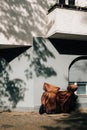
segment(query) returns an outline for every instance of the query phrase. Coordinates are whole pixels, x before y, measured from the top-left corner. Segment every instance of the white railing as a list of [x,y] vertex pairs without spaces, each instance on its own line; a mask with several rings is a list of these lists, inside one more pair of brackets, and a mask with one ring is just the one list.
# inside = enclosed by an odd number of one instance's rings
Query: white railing
[[65,6],[67,5],[62,6],[58,4],[57,3],[55,7],[48,12],[48,24],[47,29],[48,27],[48,33],[47,31],[46,37],[57,38],[63,38],[75,40],[83,40],[87,41],[87,7],[86,9],[83,7],[80,8],[76,6]]
[[68,5],[69,5],[69,2],[76,3],[73,5],[83,7],[87,7],[87,0],[58,0],[55,2],[60,3],[65,1],[65,4]]

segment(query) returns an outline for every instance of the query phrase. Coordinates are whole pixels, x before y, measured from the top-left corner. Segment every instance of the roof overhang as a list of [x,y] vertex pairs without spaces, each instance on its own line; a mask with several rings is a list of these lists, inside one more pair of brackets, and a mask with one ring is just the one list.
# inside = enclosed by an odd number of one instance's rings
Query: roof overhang
[[66,33],[62,33],[55,31],[57,32],[54,32],[49,35],[48,34],[48,38],[53,38],[58,39],[56,38],[61,39],[74,40],[78,40],[87,41],[87,35],[74,34]]
[[2,45],[1,43],[0,48],[1,49],[7,49],[16,48],[20,48],[25,47],[23,48],[32,47],[29,45],[30,46],[26,45],[27,46],[21,45],[3,45],[5,44]]

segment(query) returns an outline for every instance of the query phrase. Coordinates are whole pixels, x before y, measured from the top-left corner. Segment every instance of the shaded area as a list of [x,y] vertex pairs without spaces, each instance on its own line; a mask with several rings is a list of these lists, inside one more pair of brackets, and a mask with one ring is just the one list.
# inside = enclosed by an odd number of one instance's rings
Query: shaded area
[[8,99],[11,103],[12,101],[12,107],[13,105],[14,109],[19,101],[24,99],[25,83],[24,84],[23,80],[19,79],[15,79],[11,81],[8,81],[6,90],[9,94],[9,97]]
[[[6,126],[10,128],[7,129],[12,130],[12,129],[19,130],[32,130],[30,129],[37,130],[87,130],[87,124],[86,126],[87,118],[87,111],[83,112],[85,111],[81,111],[79,112],[78,112],[70,114],[66,114],[62,113],[64,114],[50,115],[45,114],[43,115],[39,115],[38,113],[26,112],[27,113],[16,112],[6,113],[8,112],[2,113],[0,115],[0,130],[3,130],[4,128],[4,126],[7,130]],[[15,128],[12,128],[13,127]]]
[[1,128],[7,129],[15,127],[13,125],[5,124],[6,125],[2,125]]
[[2,58],[6,59],[7,62],[10,62],[11,61],[22,53],[26,51],[26,50],[30,48],[30,46],[27,46],[23,47],[18,47],[5,49],[0,49],[0,57],[4,57]]
[[28,69],[25,70],[25,74],[28,79],[31,78],[32,78],[33,74],[32,69],[29,69],[32,68],[34,69],[34,72],[37,77],[41,76],[47,78],[52,76],[56,76],[56,73],[54,69],[50,64],[50,66],[45,64],[47,63],[49,58],[51,58],[55,59],[55,57],[53,53],[49,49],[46,45],[46,41],[47,43],[46,39],[42,38],[38,37],[40,38],[34,38],[33,43],[33,48],[31,56],[28,52],[25,52],[24,56],[25,55],[28,59],[29,61],[30,59],[29,67]]
[[[27,44],[31,44],[32,39],[32,35],[34,34],[38,34],[38,33],[42,35],[44,33],[43,30],[43,29],[46,25],[47,19],[46,21],[45,16],[44,9],[47,9],[49,6],[50,5],[48,1],[47,3],[47,0],[42,1],[40,0],[31,1],[27,0],[1,0],[0,3],[0,32],[2,35],[2,36],[4,35],[7,40],[12,40],[13,43],[11,44],[20,44],[22,45]],[[37,18],[38,16],[38,20]]]
[[9,75],[12,70],[10,65],[8,63],[4,58],[1,58],[0,61],[0,108],[1,108],[6,111],[10,108],[9,107],[11,108],[16,107],[17,103],[21,100],[23,100],[24,96],[25,89],[25,85],[24,81],[20,79],[16,79],[10,80]]
[[83,41],[79,40],[81,41],[77,40],[70,40],[62,39],[58,39],[52,38],[54,39],[49,39],[60,54],[64,54],[75,55],[87,55],[87,42],[85,41]]
[[[46,65],[46,63],[47,63],[49,58],[55,58],[54,54],[49,49],[46,45],[46,39],[40,38],[34,38],[33,46],[33,50],[32,55],[33,53],[33,59],[31,56],[32,60],[29,66],[31,69],[31,67],[34,68],[34,71],[37,77],[41,76],[47,78],[52,76],[56,76],[57,75],[53,67],[53,66]],[[27,72],[27,77],[31,77],[29,76],[28,75],[31,75],[32,78],[32,72],[27,69],[26,72]]]
[[[70,115],[65,115],[64,117],[64,114],[62,118],[61,119],[61,115],[59,119],[54,119],[54,123],[55,122],[53,126],[52,125],[50,126],[42,126],[42,128],[44,128],[46,130],[59,130],[57,129],[62,130],[83,130],[81,129],[86,130],[87,128],[87,122],[86,124],[87,117],[87,113],[81,112],[76,112],[78,113],[68,114]],[[51,118],[52,120],[52,117]]]

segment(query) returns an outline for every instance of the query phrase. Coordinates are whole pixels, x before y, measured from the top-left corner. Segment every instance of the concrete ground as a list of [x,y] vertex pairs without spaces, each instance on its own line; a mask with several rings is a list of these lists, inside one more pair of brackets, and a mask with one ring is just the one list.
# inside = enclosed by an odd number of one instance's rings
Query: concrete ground
[[0,113],[0,130],[87,130],[87,111],[80,111],[78,112],[77,112],[69,114],[64,113],[60,114],[47,115],[47,114],[40,115],[39,113],[31,112],[4,112]]

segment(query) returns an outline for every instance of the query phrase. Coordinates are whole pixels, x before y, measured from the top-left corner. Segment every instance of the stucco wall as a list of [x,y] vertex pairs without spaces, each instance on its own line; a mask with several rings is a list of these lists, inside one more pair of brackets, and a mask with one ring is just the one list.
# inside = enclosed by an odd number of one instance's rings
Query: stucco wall
[[[25,87],[24,96],[24,100],[20,100],[20,103],[19,101],[16,107],[18,108],[22,108],[29,109],[29,107],[32,108],[34,107],[34,94],[33,90],[34,92],[33,88],[34,90],[33,85],[34,84],[33,73],[31,67],[29,67],[31,63],[32,59],[32,55],[33,55],[32,51],[32,47],[30,48],[26,51],[10,62],[9,65],[11,66],[12,70],[12,72],[10,74],[10,80],[14,80],[15,78],[17,79],[21,79],[25,84],[24,89]],[[31,76],[30,74],[31,71]]]
[[80,59],[73,64],[70,69],[69,76],[70,74],[69,80],[71,81],[82,82],[86,82],[87,80],[87,59],[85,55],[83,58],[84,59]]
[[[31,66],[33,54],[32,51],[32,47],[29,47],[28,49],[23,52],[18,56],[15,58],[14,58],[9,62],[8,62],[3,58],[4,57],[0,58],[0,110],[6,110],[10,109],[11,110],[28,111],[33,110],[34,106],[34,81],[32,65]],[[15,51],[19,51],[19,47],[18,49]],[[10,55],[9,56],[10,58]]]
[[[43,86],[44,82],[46,82],[57,86],[60,87],[60,90],[66,90],[67,86],[68,86],[68,82],[76,80],[81,81],[86,81],[86,64],[87,62],[85,58],[85,60],[80,60],[76,62],[71,66],[70,71],[69,68],[70,64],[77,58],[82,57],[81,55],[68,55],[60,54],[56,48],[55,49],[53,45],[48,39],[38,38],[34,38],[34,41],[33,45],[34,46],[35,44],[35,48],[33,47],[33,52],[34,50],[33,56],[34,60],[38,60],[39,57],[39,62],[35,63],[38,64],[33,67],[37,68],[37,67],[39,68],[34,70],[36,70],[36,72],[34,71],[34,103],[34,107],[37,108],[40,106],[41,102],[41,96],[43,92]],[[79,107],[82,108],[87,108],[87,97],[86,95],[82,96],[79,95],[78,98]],[[39,70],[38,73],[37,75],[37,70]],[[84,59],[85,56],[83,56],[83,59]],[[38,49],[39,47],[39,51]],[[44,64],[44,68],[43,66]],[[54,41],[55,43],[55,40]],[[53,71],[50,71],[51,70]]]
[[50,5],[54,4],[56,0],[43,0],[45,1],[37,0],[18,0],[20,1],[14,0],[15,1],[0,0],[0,44],[5,45],[31,45],[33,41],[33,36],[44,36],[46,32],[46,27],[47,19],[46,17],[47,11],[50,6]]
[[[33,42],[33,38],[31,37],[40,36],[45,36],[47,31],[48,26],[47,23],[47,13],[49,8],[57,2],[56,0],[43,0],[45,1],[37,0],[23,0],[18,1],[16,0],[12,1],[0,0],[0,44],[3,45],[31,45]],[[76,5],[86,5],[86,0],[76,0]],[[68,3],[67,0],[66,0],[66,4]]]
[[[40,106],[40,102],[41,96],[43,92],[43,86],[44,82],[47,82],[55,85],[60,87],[62,89],[60,90],[65,90],[68,84],[68,68],[72,60],[73,60],[78,56],[72,55],[60,55],[57,51],[53,46],[51,42],[48,39],[40,38],[45,36],[48,28],[47,23],[47,11],[51,4],[55,3],[56,0],[43,0],[45,1],[37,0],[27,0],[19,1],[15,0],[14,2],[12,1],[7,1],[1,0],[0,3],[0,44],[3,45],[29,45],[33,44],[33,47],[28,49],[27,51],[11,61],[10,62],[9,64],[12,70],[13,71],[9,71],[9,80],[11,80],[12,86],[13,88],[14,83],[14,79],[18,79],[15,81],[23,81],[25,90],[24,88],[24,96],[23,100],[18,101],[16,105],[16,108],[24,110],[34,109],[32,108]],[[33,37],[39,37],[34,39],[33,41]]]
[[[54,35],[55,38],[55,35],[54,34],[58,33],[57,37],[60,37],[59,33],[60,34],[62,35],[60,36],[64,38],[71,39],[69,38],[74,39],[85,40],[87,35],[87,12],[82,11],[78,10],[73,10],[61,8],[56,8],[48,14],[48,31],[47,36],[49,37],[53,35]],[[65,34],[68,34],[64,36],[66,37],[63,36],[63,34]],[[69,35],[72,34],[71,36]]]
[[[39,106],[40,104],[41,96],[43,92],[43,86],[44,82],[46,82],[60,87],[60,90],[66,90],[66,89],[68,85],[68,72],[69,66],[73,60],[77,57],[79,56],[77,55],[65,55],[59,54],[59,53],[54,47],[51,42],[47,39],[39,38],[35,38],[34,41],[34,46],[35,44],[38,50],[39,47],[39,51],[37,51],[34,47],[34,54],[35,60],[38,59],[38,55],[39,57],[39,62],[41,63],[38,63],[36,67],[39,66],[40,68],[39,67],[39,72],[38,76],[35,74],[34,75],[34,102],[35,106]],[[44,68],[43,66],[44,64]],[[41,69],[42,67],[42,71]],[[40,57],[39,55],[40,54]],[[37,73],[37,70],[36,71]],[[34,72],[35,73],[35,70]]]
[[[81,55],[68,55],[60,54],[49,40],[41,37],[35,37],[33,40],[33,46],[14,59],[10,62],[9,61],[10,68],[11,66],[11,71],[9,71],[9,80],[11,81],[15,81],[13,80],[18,79],[24,82],[21,86],[25,88],[23,100],[18,100],[17,104],[16,105],[16,109],[13,110],[25,111],[28,110],[26,111],[38,110],[38,109],[41,104],[41,96],[43,92],[43,86],[44,82],[46,82],[57,86],[60,87],[60,90],[66,90],[66,89],[68,85],[68,72],[69,66],[74,59],[80,56]],[[14,98],[13,101],[14,103]],[[12,105],[11,103],[10,105]],[[54,41],[55,43],[55,40]],[[15,83],[16,85],[16,82]]]

